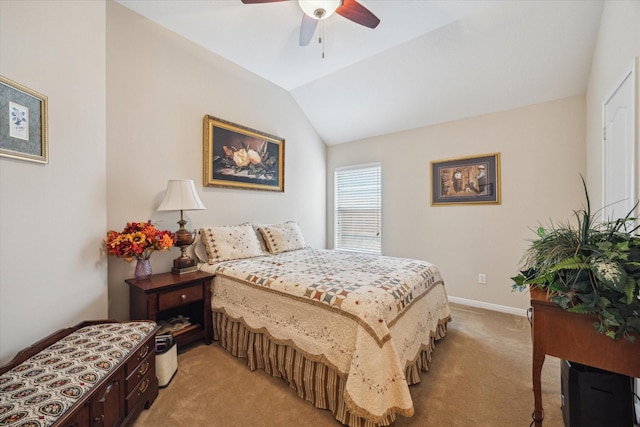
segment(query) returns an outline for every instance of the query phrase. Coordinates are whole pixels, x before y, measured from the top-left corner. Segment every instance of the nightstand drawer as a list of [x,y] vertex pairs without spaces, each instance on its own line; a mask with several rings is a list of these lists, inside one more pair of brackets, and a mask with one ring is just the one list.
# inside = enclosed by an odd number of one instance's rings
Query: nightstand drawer
[[196,301],[199,301],[203,299],[203,288],[201,284],[196,285],[198,286],[192,286],[169,292],[158,294],[158,309],[163,310],[176,307]]
[[[126,283],[130,286],[130,319],[149,319],[159,323],[181,316],[189,319],[191,325],[179,330],[174,331],[174,338],[179,350],[183,346],[197,340],[204,339],[206,344],[211,344],[213,337],[213,331],[211,305],[211,287],[214,274],[198,271],[181,274],[167,273],[155,274],[144,280],[134,279],[127,279]],[[133,364],[127,372],[127,376],[139,365]]]

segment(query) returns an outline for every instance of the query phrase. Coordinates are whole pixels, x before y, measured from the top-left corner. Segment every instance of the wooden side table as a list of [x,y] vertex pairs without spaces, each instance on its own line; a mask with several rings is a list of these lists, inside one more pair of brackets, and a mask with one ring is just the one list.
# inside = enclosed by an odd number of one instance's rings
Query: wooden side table
[[190,318],[191,325],[172,333],[179,348],[192,342],[202,339],[209,345],[213,339],[213,332],[211,302],[211,284],[214,274],[197,271],[191,273],[181,274],[167,273],[155,274],[146,279],[127,279],[126,283],[130,286],[130,319],[135,320],[151,320],[158,322],[182,315]]
[[536,427],[541,427],[543,422],[543,414],[541,386],[541,374],[546,355],[552,356],[612,372],[632,377],[640,377],[640,336],[636,336],[636,342],[632,343],[624,339],[616,341],[596,332],[592,324],[598,320],[596,315],[570,313],[547,299],[546,292],[537,288],[530,288],[531,300],[533,311],[533,337],[532,378],[535,410],[532,417]]

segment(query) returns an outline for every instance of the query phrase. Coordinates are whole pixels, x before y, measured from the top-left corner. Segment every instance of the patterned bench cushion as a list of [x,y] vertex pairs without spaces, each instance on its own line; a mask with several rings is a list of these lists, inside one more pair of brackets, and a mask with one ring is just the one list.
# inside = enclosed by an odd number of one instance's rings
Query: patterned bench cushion
[[42,427],[51,425],[83,396],[91,391],[96,384],[116,368],[136,346],[145,340],[154,331],[155,322],[128,322],[126,323],[105,323],[84,327],[74,332],[35,355],[13,369],[0,376],[0,426],[33,427]]

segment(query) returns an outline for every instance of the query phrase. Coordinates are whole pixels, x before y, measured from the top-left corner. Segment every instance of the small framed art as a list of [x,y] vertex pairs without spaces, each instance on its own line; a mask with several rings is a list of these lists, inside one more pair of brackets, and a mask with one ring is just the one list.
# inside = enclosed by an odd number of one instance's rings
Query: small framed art
[[0,76],[0,156],[42,163],[48,163],[48,132],[47,125],[48,103],[47,97],[4,77]]
[[501,204],[500,185],[500,153],[487,154],[435,161],[431,162],[432,200],[432,205],[471,204]]
[[256,130],[207,115],[204,118],[204,186],[211,186],[284,192],[284,139]]

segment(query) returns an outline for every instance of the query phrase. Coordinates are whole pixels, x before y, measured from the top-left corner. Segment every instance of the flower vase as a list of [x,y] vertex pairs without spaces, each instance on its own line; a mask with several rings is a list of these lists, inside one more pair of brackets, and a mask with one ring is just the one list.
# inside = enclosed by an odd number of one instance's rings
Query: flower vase
[[135,279],[144,279],[149,278],[152,274],[151,264],[149,259],[138,259],[136,264],[135,271]]

